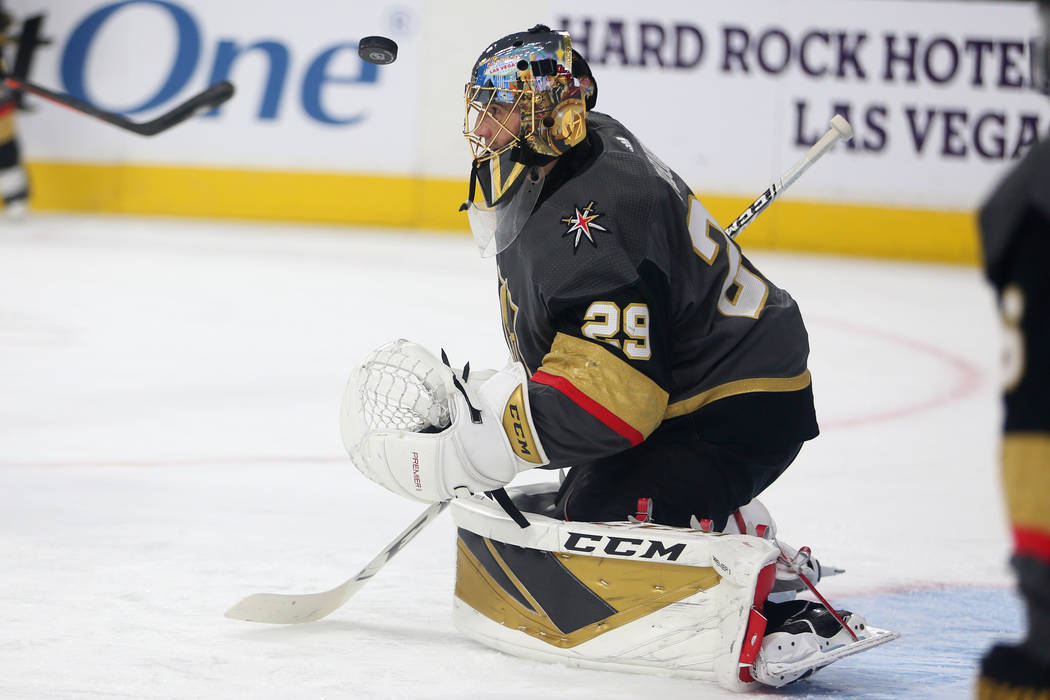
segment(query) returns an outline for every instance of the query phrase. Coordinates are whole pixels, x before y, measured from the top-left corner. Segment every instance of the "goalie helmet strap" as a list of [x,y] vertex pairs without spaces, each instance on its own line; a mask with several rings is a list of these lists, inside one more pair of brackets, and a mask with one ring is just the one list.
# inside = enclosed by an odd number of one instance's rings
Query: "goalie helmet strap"
[[478,174],[478,163],[475,159],[472,164],[471,170],[469,178],[468,197],[461,205],[458,210],[462,212],[468,210],[475,197]]

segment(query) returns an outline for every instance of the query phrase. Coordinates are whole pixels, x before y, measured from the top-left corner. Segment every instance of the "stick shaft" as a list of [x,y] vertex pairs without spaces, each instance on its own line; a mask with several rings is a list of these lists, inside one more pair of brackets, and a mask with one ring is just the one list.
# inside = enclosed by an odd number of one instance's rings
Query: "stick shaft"
[[9,76],[3,80],[8,87],[25,91],[76,111],[96,118],[128,131],[146,136],[152,136],[168,129],[202,111],[214,109],[232,97],[234,90],[233,85],[227,81],[222,81],[213,85],[162,115],[148,122],[134,122],[117,113],[106,111],[70,95],[57,92],[31,82]]
[[810,167],[841,139],[851,139],[853,134],[852,129],[846,120],[837,114],[831,121],[831,128],[810,148],[808,152],[777,180],[773,183],[743,212],[724,230],[730,238],[734,238],[753,221],[755,217],[772,203]]

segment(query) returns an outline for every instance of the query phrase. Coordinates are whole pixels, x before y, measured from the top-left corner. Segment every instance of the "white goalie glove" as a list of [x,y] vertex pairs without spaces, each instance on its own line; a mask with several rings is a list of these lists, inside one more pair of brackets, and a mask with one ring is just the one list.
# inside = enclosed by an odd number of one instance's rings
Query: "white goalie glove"
[[529,404],[526,372],[517,362],[501,370],[467,374],[465,381],[426,349],[407,340],[398,340],[375,349],[352,372],[346,388],[341,411],[341,434],[346,448],[355,466],[367,477],[399,495],[429,503],[454,497],[462,486],[469,492],[489,491],[506,485],[520,472],[549,463],[534,429]]

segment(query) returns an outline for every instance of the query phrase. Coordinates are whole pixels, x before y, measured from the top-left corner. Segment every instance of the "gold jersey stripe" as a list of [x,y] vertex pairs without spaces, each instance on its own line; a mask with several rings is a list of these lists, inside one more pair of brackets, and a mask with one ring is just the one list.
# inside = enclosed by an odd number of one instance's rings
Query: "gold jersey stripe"
[[1038,432],[1007,432],[1004,437],[1002,445],[1002,473],[1009,518],[1013,526],[1043,531],[1050,534],[1050,433]]
[[14,138],[15,132],[15,125],[14,110],[0,115],[0,145],[6,144]]
[[808,369],[796,376],[784,378],[753,378],[734,381],[718,386],[689,398],[669,404],[663,418],[668,419],[692,413],[704,406],[721,399],[742,394],[758,392],[789,392],[802,390],[811,384],[811,376]]
[[1019,685],[1015,685],[986,677],[981,677],[978,682],[976,700],[1050,700],[1050,689]]
[[646,437],[662,422],[669,395],[658,384],[623,360],[613,355],[608,346],[558,332],[538,371],[566,379],[578,390]]

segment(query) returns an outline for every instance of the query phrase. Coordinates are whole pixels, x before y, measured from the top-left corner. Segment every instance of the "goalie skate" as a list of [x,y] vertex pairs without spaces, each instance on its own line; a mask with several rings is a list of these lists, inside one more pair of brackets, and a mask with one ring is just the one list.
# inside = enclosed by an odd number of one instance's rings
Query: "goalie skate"
[[805,601],[795,601],[784,605],[803,606],[801,610],[775,629],[768,630],[752,672],[754,679],[764,684],[779,687],[809,676],[815,671],[843,658],[865,651],[898,638],[899,633],[869,626],[860,614],[838,611],[849,630],[845,629],[822,605]]

